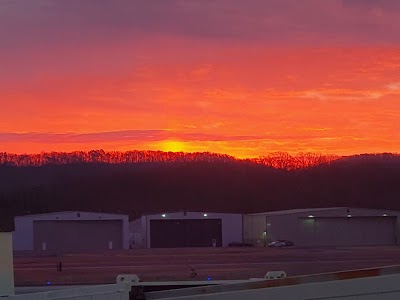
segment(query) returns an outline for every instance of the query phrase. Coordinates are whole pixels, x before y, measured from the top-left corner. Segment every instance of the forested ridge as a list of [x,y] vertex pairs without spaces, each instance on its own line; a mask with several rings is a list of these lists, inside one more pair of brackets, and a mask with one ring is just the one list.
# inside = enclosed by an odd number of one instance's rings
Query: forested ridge
[[285,167],[284,158],[293,159],[293,157],[282,154],[274,154],[281,162],[275,164],[281,167],[254,160],[240,160],[225,156],[216,156],[201,154],[208,159],[124,163],[88,162],[51,163],[19,166],[3,162],[0,166],[0,209],[3,220],[19,215],[68,210],[111,212],[129,214],[132,220],[142,214],[184,210],[190,211],[247,213],[297,208],[342,206],[393,209],[400,209],[400,156],[393,154],[359,155],[332,159],[300,168]]
[[144,151],[137,150],[124,152],[116,151],[93,150],[91,151],[59,152],[46,152],[34,154],[13,154],[5,152],[0,152],[0,165],[24,167],[29,166],[59,165],[88,163],[127,164],[138,163],[172,163],[195,162],[222,162],[245,161],[264,165],[276,168],[291,169],[297,169],[331,162],[341,157],[333,155],[325,155],[313,153],[300,153],[293,156],[283,152],[272,153],[266,156],[246,159],[238,159],[230,155],[205,152],[188,153],[182,152]]

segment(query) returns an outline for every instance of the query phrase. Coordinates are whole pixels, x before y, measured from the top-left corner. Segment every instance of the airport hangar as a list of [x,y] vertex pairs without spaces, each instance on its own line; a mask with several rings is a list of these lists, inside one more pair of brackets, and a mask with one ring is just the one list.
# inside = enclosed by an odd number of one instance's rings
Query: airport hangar
[[13,245],[15,251],[78,251],[91,250],[114,249],[128,249],[129,245],[129,217],[125,215],[102,213],[86,212],[66,211],[41,214],[20,216],[15,217],[15,230],[13,236]]
[[146,215],[129,223],[129,217],[124,215],[88,212],[59,212],[15,217],[15,231],[13,236],[14,250],[18,251],[23,250],[74,251],[112,249],[145,248],[208,247],[225,247],[232,243],[244,243],[259,246],[266,246],[268,242],[281,239],[293,241],[296,246],[304,247],[333,246],[383,245],[397,245],[400,240],[400,225],[399,220],[400,212],[385,210],[340,207],[330,208],[298,209],[251,214],[247,215],[223,213],[185,212],[177,212]]
[[232,243],[242,243],[243,239],[243,214],[218,213],[200,212],[172,212],[148,215],[145,215],[140,218],[135,220],[130,223],[131,240],[131,247],[138,248],[166,248],[189,247],[225,247]]
[[244,231],[244,242],[260,246],[265,246],[268,242],[278,240],[290,240],[297,246],[313,247],[324,246],[346,246],[381,245],[395,245],[399,243],[400,239],[399,220],[400,212],[387,210],[358,208],[336,207],[331,208],[298,209],[260,213],[245,215],[243,223]]

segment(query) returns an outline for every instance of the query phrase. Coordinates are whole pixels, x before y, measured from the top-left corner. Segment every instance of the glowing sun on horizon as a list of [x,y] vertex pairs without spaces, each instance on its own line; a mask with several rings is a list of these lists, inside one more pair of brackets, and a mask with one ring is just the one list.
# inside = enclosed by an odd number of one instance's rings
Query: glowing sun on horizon
[[161,143],[161,150],[167,152],[184,152],[185,150],[185,142],[175,141],[168,140]]

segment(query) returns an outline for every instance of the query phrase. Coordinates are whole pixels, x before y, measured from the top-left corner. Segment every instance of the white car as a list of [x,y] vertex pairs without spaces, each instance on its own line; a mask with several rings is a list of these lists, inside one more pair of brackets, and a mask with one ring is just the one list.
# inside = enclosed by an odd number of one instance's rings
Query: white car
[[289,247],[294,245],[295,244],[291,241],[285,240],[276,240],[278,241],[274,241],[268,244],[269,247]]

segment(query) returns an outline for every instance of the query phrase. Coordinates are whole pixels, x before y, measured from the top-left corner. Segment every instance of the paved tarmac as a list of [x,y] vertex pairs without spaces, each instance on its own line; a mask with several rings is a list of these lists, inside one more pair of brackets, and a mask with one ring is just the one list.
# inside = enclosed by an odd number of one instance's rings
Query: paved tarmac
[[[231,280],[255,278],[263,277],[268,271],[277,271],[282,270],[291,276],[393,265],[400,265],[400,247],[390,246],[386,247],[323,248],[315,249],[286,248],[282,249],[260,248],[195,248],[173,249],[137,249],[117,251],[106,251],[86,253],[55,254],[49,255],[42,253],[16,253],[14,260],[16,286],[45,285],[49,283],[53,285],[92,284],[114,283],[117,274],[136,274],[145,281],[186,280]],[[63,264],[63,272],[57,272],[56,265],[60,260]]]

